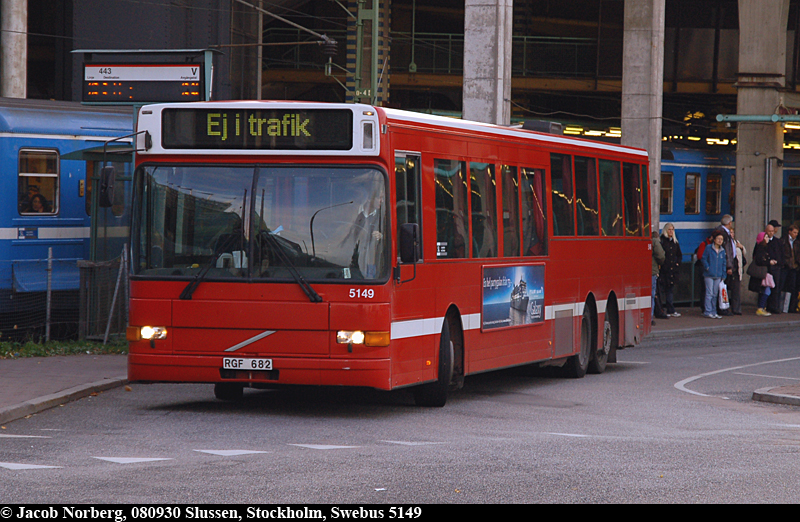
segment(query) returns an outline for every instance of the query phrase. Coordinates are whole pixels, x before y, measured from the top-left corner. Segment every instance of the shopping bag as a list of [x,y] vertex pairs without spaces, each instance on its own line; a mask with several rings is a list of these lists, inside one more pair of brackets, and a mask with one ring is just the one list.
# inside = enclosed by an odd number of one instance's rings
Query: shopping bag
[[719,288],[719,309],[724,310],[729,309],[730,305],[728,296],[727,287],[724,282],[725,281],[720,281]]

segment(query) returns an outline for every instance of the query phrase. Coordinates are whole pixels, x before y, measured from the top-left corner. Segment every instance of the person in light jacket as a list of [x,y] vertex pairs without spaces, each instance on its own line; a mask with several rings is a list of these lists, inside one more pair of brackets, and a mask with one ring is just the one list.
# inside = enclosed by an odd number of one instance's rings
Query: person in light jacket
[[723,247],[724,237],[723,232],[716,230],[712,233],[712,244],[705,249],[702,259],[703,273],[705,288],[704,317],[719,319],[722,317],[716,313],[719,290],[719,284],[727,276],[727,262],[725,249]]

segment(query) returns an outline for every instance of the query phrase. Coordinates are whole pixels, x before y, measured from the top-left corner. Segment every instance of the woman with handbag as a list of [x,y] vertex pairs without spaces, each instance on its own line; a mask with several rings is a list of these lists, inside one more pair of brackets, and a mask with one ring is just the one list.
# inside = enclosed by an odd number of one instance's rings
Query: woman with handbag
[[676,311],[673,302],[673,290],[678,278],[680,266],[682,259],[682,254],[675,231],[675,227],[671,222],[664,225],[660,238],[660,241],[665,253],[665,262],[660,266],[659,278],[659,282],[664,292],[664,311],[667,316],[676,317],[682,315]]
[[772,277],[769,273],[768,269],[770,265],[775,263],[770,257],[767,247],[768,241],[764,232],[758,233],[756,244],[753,251],[753,258],[747,269],[747,273],[750,277],[748,285],[748,289],[759,294],[756,315],[763,316],[771,316],[770,312],[766,311],[766,305],[772,288],[774,288],[774,281],[770,284]]
[[705,303],[703,316],[708,318],[721,319],[721,316],[716,313],[720,282],[725,278],[727,267],[726,253],[723,247],[724,237],[722,231],[716,230],[711,235],[713,243],[705,249],[702,259],[702,263],[704,271],[703,274],[705,285]]

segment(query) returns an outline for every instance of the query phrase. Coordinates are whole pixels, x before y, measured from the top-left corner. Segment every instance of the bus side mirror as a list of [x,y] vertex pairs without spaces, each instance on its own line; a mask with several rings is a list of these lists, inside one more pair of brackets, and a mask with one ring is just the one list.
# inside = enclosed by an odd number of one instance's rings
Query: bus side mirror
[[106,166],[101,169],[98,196],[98,203],[99,207],[106,208],[111,207],[114,202],[115,170],[113,166]]
[[415,223],[405,223],[400,226],[399,243],[399,256],[402,263],[416,263],[420,260],[419,241],[419,226]]

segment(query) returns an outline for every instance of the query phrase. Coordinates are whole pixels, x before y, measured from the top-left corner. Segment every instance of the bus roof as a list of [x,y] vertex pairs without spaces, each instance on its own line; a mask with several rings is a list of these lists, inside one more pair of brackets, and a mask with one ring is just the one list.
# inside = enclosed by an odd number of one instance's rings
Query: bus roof
[[405,121],[466,131],[487,133],[499,136],[513,136],[553,144],[557,144],[629,154],[648,157],[647,151],[642,149],[579,138],[545,133],[523,129],[519,127],[510,127],[423,113],[421,113],[385,108],[382,109],[390,120]]

